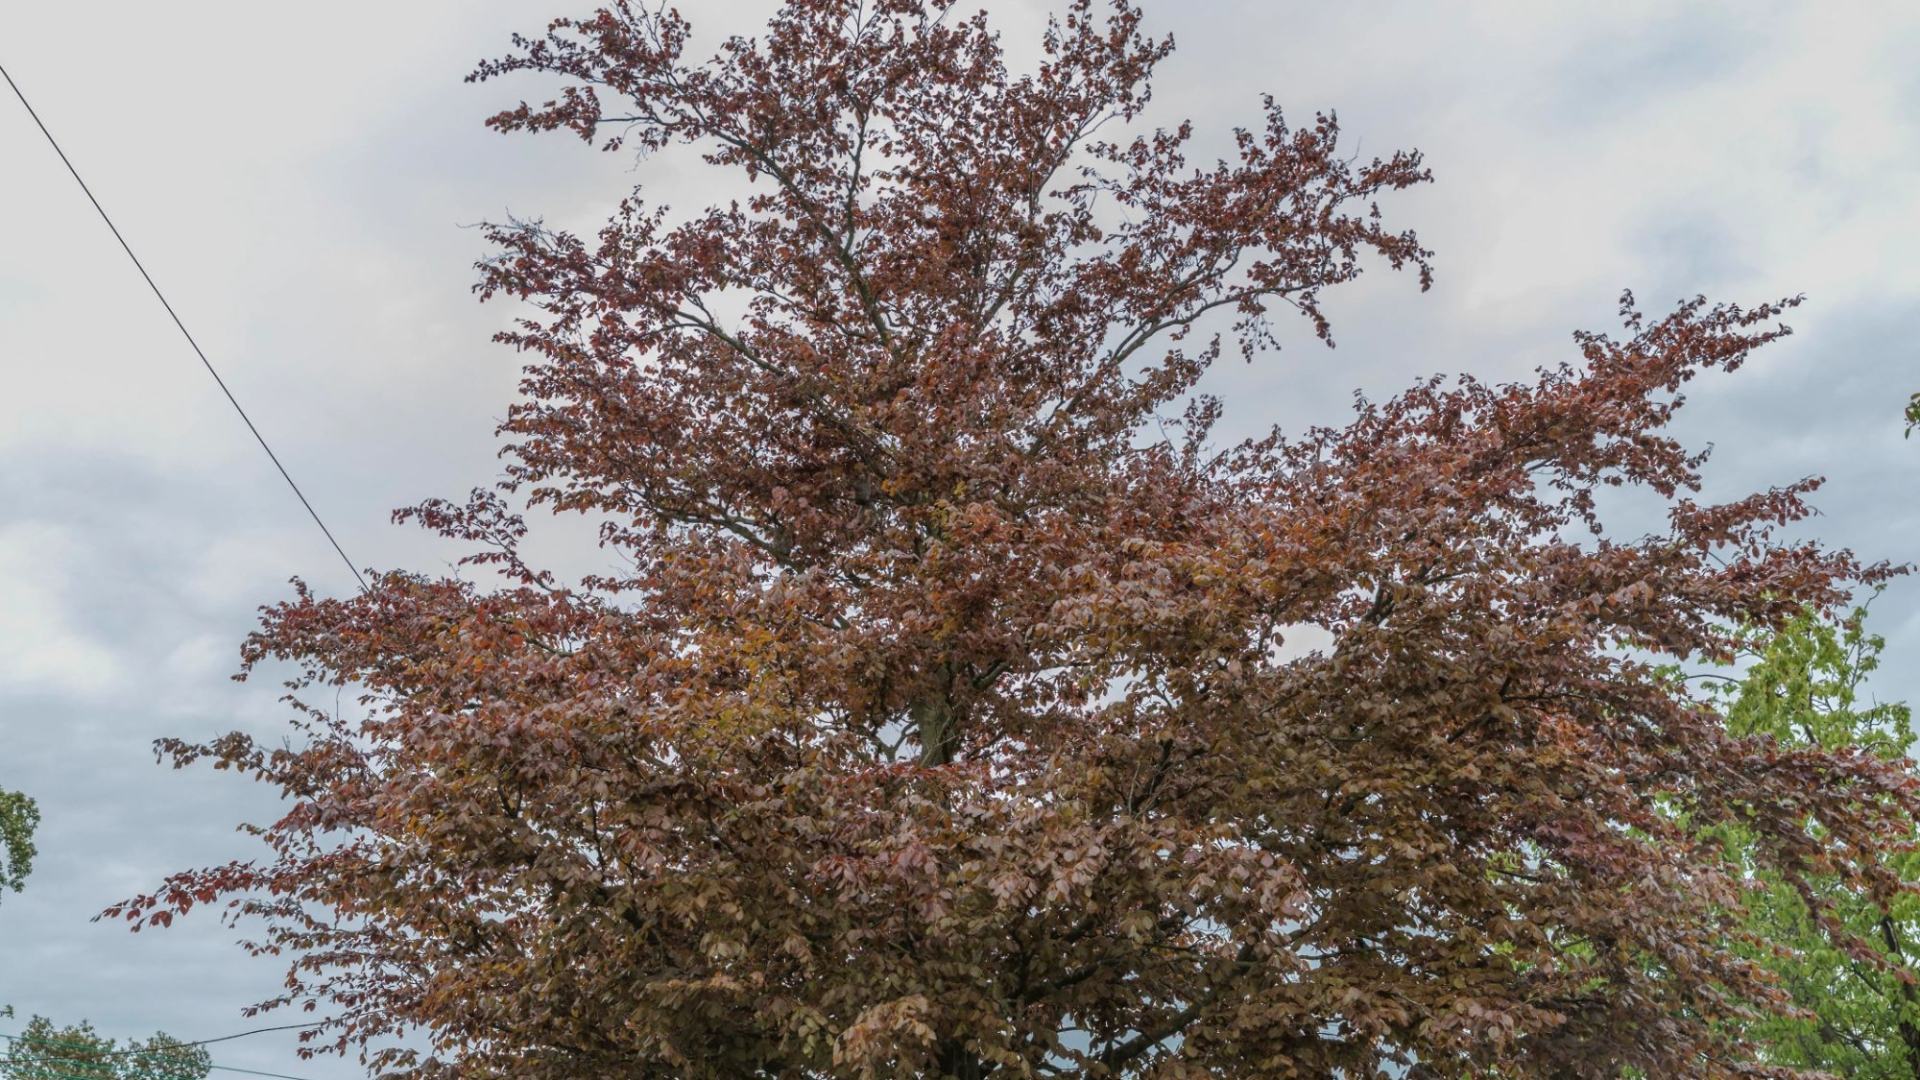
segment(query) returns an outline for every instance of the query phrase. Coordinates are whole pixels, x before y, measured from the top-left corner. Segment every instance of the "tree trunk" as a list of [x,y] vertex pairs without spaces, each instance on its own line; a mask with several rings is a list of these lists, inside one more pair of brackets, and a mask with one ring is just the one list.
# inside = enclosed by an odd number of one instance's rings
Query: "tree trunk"
[[968,1050],[963,1041],[949,1040],[941,1046],[938,1064],[941,1076],[947,1080],[984,1080],[993,1071],[993,1067]]
[[953,759],[958,743],[957,712],[944,689],[915,703],[910,712],[922,747],[921,765],[936,766],[945,764]]
[[[1897,1025],[1904,1059],[1911,1075],[1920,1080],[1920,1026],[1912,1018],[1920,1006],[1920,993],[1913,985],[1896,978],[1895,982],[1903,1015]],[[1906,957],[1904,943],[1890,914],[1883,910],[1879,929],[1894,961],[1903,962]]]

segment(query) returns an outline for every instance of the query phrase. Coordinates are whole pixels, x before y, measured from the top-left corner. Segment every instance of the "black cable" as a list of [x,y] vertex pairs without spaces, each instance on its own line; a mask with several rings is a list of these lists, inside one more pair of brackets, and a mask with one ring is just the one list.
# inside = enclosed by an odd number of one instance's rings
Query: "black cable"
[[[164,1053],[173,1049],[202,1046],[229,1041],[265,1033],[294,1030],[311,1030],[321,1028],[324,1022],[304,1023],[264,1027],[218,1037],[191,1041],[173,1040],[164,1048],[156,1049],[152,1047],[109,1051],[91,1051],[91,1056],[97,1058],[137,1056]],[[0,1033],[0,1039],[31,1043],[37,1041],[58,1045],[59,1040],[30,1040],[22,1036]],[[74,1046],[79,1044],[68,1043],[65,1045]]]
[[68,170],[198,357],[293,492],[358,582],[363,592],[368,589],[367,582],[235,397],[111,219],[4,66],[0,64],[0,73]]

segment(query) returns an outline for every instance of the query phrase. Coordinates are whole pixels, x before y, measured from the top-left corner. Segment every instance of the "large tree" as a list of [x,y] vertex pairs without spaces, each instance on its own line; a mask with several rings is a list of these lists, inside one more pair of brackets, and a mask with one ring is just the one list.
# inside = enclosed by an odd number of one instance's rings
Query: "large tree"
[[[1731,1022],[1782,998],[1726,940],[1744,886],[1697,827],[1739,820],[1759,866],[1887,890],[1881,846],[1908,830],[1917,795],[1904,774],[1869,755],[1731,736],[1705,704],[1676,694],[1661,658],[1728,655],[1736,624],[1772,625],[1884,571],[1773,533],[1806,513],[1807,482],[1710,505],[1691,498],[1702,460],[1664,433],[1684,384],[1780,336],[1784,301],[1747,308],[1688,302],[1657,318],[1623,302],[1624,333],[1577,335],[1574,360],[1518,385],[1427,381],[1336,426],[1215,449],[1202,377],[1220,356],[1275,344],[1285,310],[1330,341],[1320,297],[1372,260],[1429,274],[1418,240],[1383,224],[1375,198],[1428,179],[1417,154],[1356,161],[1329,115],[1295,127],[1271,103],[1218,164],[1189,164],[1187,125],[1130,135],[1170,42],[1144,37],[1132,6],[1079,0],[1047,31],[1037,69],[1011,73],[988,23],[937,0],[791,0],[763,34],[691,61],[678,15],[618,6],[523,41],[475,78],[533,72],[565,83],[558,97],[493,117],[499,130],[558,130],[662,158],[685,148],[747,195],[677,216],[632,194],[591,237],[514,221],[495,228],[481,291],[526,300],[537,313],[504,337],[531,358],[508,417],[506,489],[405,513],[472,548],[466,575],[383,574],[357,598],[297,595],[267,611],[246,660],[292,663],[298,740],[162,744],[177,765],[207,757],[284,789],[291,808],[261,832],[272,858],[185,873],[113,910],[142,926],[221,900],[293,960],[285,1004],[326,1009],[325,1046],[373,1048],[375,1064],[471,1076],[1359,1076],[1397,1062],[1424,1076],[1723,1075],[1744,1059]],[[610,568],[563,582],[525,556],[515,500],[597,519]],[[1667,511],[1653,535],[1604,535],[1599,491],[1631,488]],[[436,1060],[382,1045],[408,1026],[427,1030]]]

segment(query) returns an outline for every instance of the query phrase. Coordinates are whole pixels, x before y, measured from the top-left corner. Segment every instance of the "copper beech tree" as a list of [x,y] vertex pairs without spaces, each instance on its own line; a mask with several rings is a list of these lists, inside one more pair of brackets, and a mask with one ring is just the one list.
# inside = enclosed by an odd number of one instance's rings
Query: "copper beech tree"
[[[1806,512],[1807,482],[1709,506],[1691,498],[1703,460],[1665,433],[1684,384],[1782,335],[1782,303],[1623,311],[1623,332],[1578,335],[1569,362],[1518,385],[1429,380],[1336,426],[1217,448],[1203,376],[1222,356],[1262,354],[1292,312],[1323,339],[1322,294],[1375,262],[1428,278],[1428,252],[1381,220],[1375,197],[1428,179],[1418,154],[1354,160],[1329,115],[1293,127],[1271,103],[1219,164],[1187,161],[1188,126],[1126,134],[1171,43],[1147,36],[1129,3],[1075,2],[1047,32],[1034,70],[1012,72],[988,23],[937,0],[789,0],[764,32],[692,61],[679,15],[621,5],[524,40],[473,78],[540,72],[565,89],[491,118],[500,131],[560,130],[655,157],[684,154],[740,182],[743,198],[675,215],[632,194],[591,237],[515,221],[494,228],[480,291],[527,301],[537,314],[503,337],[531,358],[507,419],[505,488],[401,513],[469,546],[468,574],[388,573],[350,600],[299,592],[266,612],[245,659],[294,664],[297,740],[162,744],[178,765],[208,758],[283,789],[287,814],[259,831],[271,858],[184,873],[112,912],[145,926],[213,902],[256,928],[253,947],[292,958],[283,1006],[316,1008],[316,1047],[363,1053],[375,1067],[459,1077],[1109,1077],[1734,1075],[1746,1068],[1738,1018],[1786,1002],[1730,940],[1745,887],[1706,826],[1736,821],[1768,873],[1894,891],[1882,855],[1920,803],[1909,781],[1869,755],[1736,737],[1661,671],[1670,659],[1728,656],[1737,625],[1771,625],[1888,571],[1774,533]],[[615,570],[565,582],[522,555],[522,505],[593,515]],[[1601,489],[1630,488],[1666,506],[1663,526],[1637,539],[1602,531]]]

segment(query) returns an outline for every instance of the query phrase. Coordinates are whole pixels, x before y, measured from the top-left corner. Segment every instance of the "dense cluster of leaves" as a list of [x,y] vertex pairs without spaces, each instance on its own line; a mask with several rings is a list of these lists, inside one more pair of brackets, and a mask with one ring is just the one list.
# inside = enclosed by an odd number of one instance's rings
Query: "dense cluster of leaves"
[[[1382,223],[1375,198],[1427,179],[1415,153],[1357,163],[1329,115],[1294,127],[1272,106],[1219,164],[1189,165],[1187,126],[1124,136],[1170,43],[1143,36],[1133,7],[1079,0],[1048,31],[1037,71],[1012,73],[984,17],[958,18],[943,0],[790,0],[765,33],[691,62],[679,16],[618,6],[527,40],[476,77],[536,71],[566,82],[559,98],[495,116],[500,130],[558,130],[664,155],[679,145],[752,186],[749,197],[674,217],[633,194],[591,238],[510,222],[481,283],[540,312],[505,338],[532,357],[506,422],[509,489],[408,511],[506,580],[387,573],[352,600],[299,595],[268,610],[246,656],[297,664],[298,743],[164,743],[177,765],[208,758],[284,789],[291,809],[261,831],[272,858],[183,873],[112,911],[144,926],[221,899],[293,961],[283,1004],[325,1008],[330,1049],[364,1048],[377,1066],[470,1077],[1361,1076],[1389,1066],[1433,1076],[1727,1075],[1744,1068],[1738,1023],[1785,1002],[1748,957],[1728,948],[1744,880],[1698,829],[1739,822],[1754,867],[1879,894],[1897,886],[1879,856],[1917,808],[1913,781],[1874,755],[1730,735],[1712,709],[1676,693],[1657,659],[1732,655],[1735,625],[1772,626],[1885,571],[1773,533],[1806,513],[1807,482],[1712,506],[1693,499],[1702,460],[1664,433],[1686,382],[1780,336],[1783,303],[1746,308],[1690,302],[1656,319],[1623,302],[1623,335],[1579,334],[1576,359],[1519,385],[1427,381],[1336,426],[1212,449],[1218,406],[1198,384],[1219,356],[1275,343],[1269,312],[1293,308],[1325,339],[1320,297],[1373,259],[1427,276],[1427,251]],[[596,516],[617,568],[571,583],[528,563],[507,497]],[[1632,540],[1605,534],[1597,493],[1617,486],[1666,506],[1662,531]],[[431,1035],[431,1059],[385,1042],[411,1026]]]
[[[1748,865],[1762,888],[1749,902],[1744,949],[1777,974],[1803,1015],[1773,1015],[1748,1024],[1748,1032],[1763,1044],[1766,1060],[1864,1080],[1920,1077],[1920,896],[1873,896],[1821,874],[1793,883],[1764,868]],[[1865,610],[1835,624],[1809,611],[1774,633],[1749,634],[1744,652],[1752,664],[1739,681],[1722,684],[1721,696],[1729,729],[1738,737],[1760,736],[1793,748],[1859,749],[1905,767],[1915,738],[1910,710],[1905,704],[1870,700],[1864,684],[1878,666],[1884,639],[1865,631]],[[1889,870],[1908,883],[1920,878],[1920,854],[1901,848],[1884,856]],[[1732,852],[1745,861],[1748,845],[1739,829],[1724,831]],[[1811,905],[1801,890],[1811,890],[1818,902]]]
[[60,1029],[45,1017],[34,1016],[20,1035],[0,1044],[0,1078],[7,1080],[205,1080],[212,1068],[210,1056],[203,1047],[186,1045],[161,1032],[146,1040],[130,1040],[123,1046],[110,1038],[101,1037],[87,1021]]
[[21,793],[0,789],[0,895],[9,890],[17,892],[23,887],[26,876],[31,872],[33,859],[37,852],[32,838],[40,820],[40,812],[34,800]]

